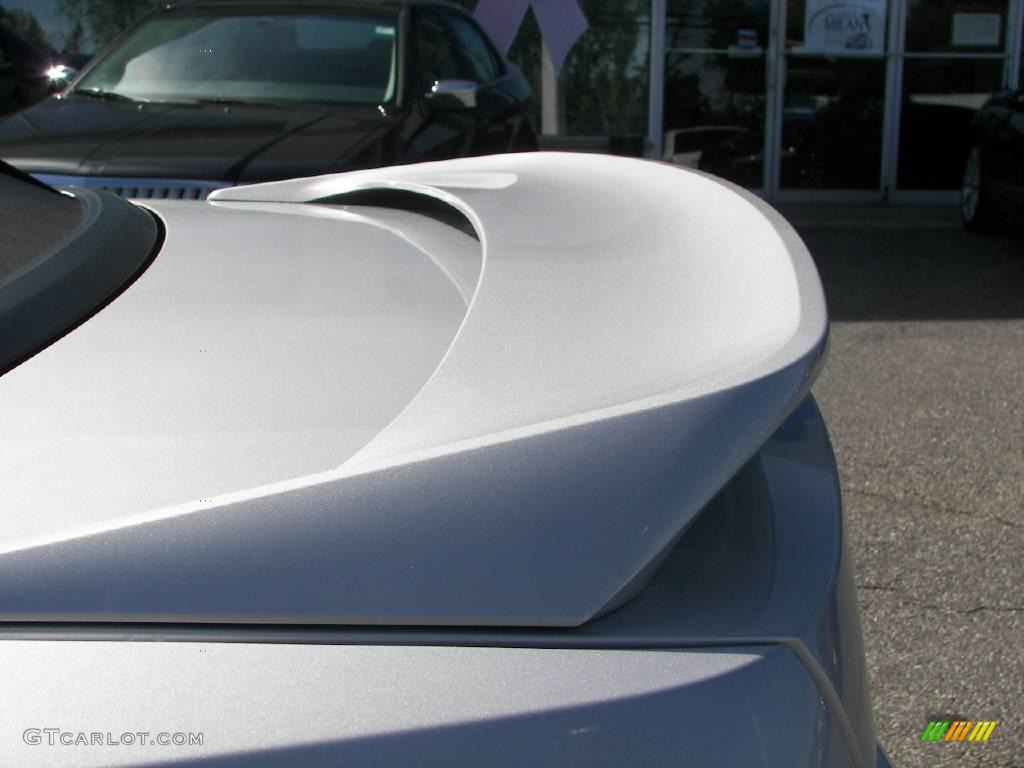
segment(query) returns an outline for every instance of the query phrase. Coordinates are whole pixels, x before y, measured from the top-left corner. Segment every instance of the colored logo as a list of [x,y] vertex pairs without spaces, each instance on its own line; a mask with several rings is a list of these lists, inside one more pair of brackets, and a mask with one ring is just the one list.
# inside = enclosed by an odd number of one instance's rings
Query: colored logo
[[964,741],[977,742],[988,741],[998,721],[967,721],[963,720],[947,721],[931,720],[928,724],[921,737],[921,742],[932,742],[941,741],[950,742],[955,741],[960,742]]

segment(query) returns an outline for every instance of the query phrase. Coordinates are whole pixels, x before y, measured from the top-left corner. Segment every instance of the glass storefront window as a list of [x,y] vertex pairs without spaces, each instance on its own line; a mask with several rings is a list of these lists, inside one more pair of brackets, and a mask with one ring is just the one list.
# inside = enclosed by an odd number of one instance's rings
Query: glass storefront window
[[577,42],[564,63],[559,79],[564,99],[565,132],[571,135],[646,136],[649,83],[650,0],[581,0],[579,4],[591,26]]
[[785,70],[779,152],[779,187],[785,189],[871,190],[880,188],[885,98],[887,7],[886,2],[847,6],[802,0],[788,0],[786,13]]
[[[545,80],[542,64],[542,35],[532,11],[528,11],[508,53],[509,59],[519,67],[530,82],[534,95],[535,122],[548,134],[576,136],[631,136],[641,140],[646,135],[649,83],[650,4],[648,0],[578,0],[590,26],[572,48],[556,80]],[[556,114],[545,120],[540,113],[546,96],[556,101]]]
[[727,53],[696,53],[681,52],[668,54],[666,63],[664,161],[704,170],[747,187],[762,187],[764,162],[765,64],[763,56],[745,57]]
[[971,124],[978,110],[991,94],[1003,87],[1006,70],[1007,23],[1011,4],[1006,0],[911,0],[907,12],[900,109],[896,187],[902,190],[954,190],[959,189],[971,139]]
[[905,50],[911,52],[995,53],[1003,49],[1006,38],[1007,0],[910,0],[908,9]]
[[760,50],[766,47],[770,13],[770,6],[767,0],[668,0],[666,44],[669,49],[707,49],[726,50],[731,49]]
[[780,158],[780,186],[784,188],[807,189],[878,189],[880,178],[885,72],[885,62],[881,59],[793,56],[788,59],[783,107]]
[[765,0],[668,0],[667,15],[664,103],[664,160],[710,172],[747,187],[763,187],[766,80],[765,54],[770,8]]
[[897,184],[900,189],[955,189],[959,187],[970,143],[970,127],[977,111],[992,93],[1000,88],[1003,74],[1003,60],[996,59],[907,59],[904,64]]

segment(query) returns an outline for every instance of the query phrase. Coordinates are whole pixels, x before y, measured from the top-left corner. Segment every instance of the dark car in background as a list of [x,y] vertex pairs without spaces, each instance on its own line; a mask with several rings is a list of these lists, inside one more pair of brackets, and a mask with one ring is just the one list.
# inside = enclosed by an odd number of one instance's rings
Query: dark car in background
[[102,51],[62,94],[0,122],[0,158],[48,183],[100,186],[130,197],[202,197],[219,187],[386,165],[536,149],[536,135],[526,115],[530,89],[520,72],[503,58],[469,15],[453,5],[415,0],[278,2],[223,0],[171,3],[141,20]]
[[965,166],[962,190],[962,214],[965,227],[977,231],[991,231],[1010,218],[1019,222],[1024,215],[1024,90],[998,92],[988,100],[975,118],[972,128],[972,142]]

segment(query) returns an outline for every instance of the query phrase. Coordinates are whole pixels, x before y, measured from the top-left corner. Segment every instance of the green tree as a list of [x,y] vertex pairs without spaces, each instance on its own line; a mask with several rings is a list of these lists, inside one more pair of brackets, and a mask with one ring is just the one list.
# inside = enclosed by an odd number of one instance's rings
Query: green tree
[[14,30],[19,36],[32,43],[45,47],[50,47],[45,31],[40,23],[31,12],[20,9],[6,9],[0,4],[0,20]]
[[83,53],[82,49],[84,44],[84,28],[82,22],[75,22],[67,36],[64,43],[63,50],[67,53],[74,54]]
[[642,135],[646,133],[649,74],[649,42],[650,30],[649,3],[642,0],[586,0],[580,3],[591,27],[577,42],[563,69],[562,80],[568,100],[566,110],[567,129],[571,133],[609,135]]
[[[647,0],[579,0],[590,27],[577,41],[564,63],[560,74],[561,104],[566,132],[575,135],[643,135],[646,131],[648,72],[649,17],[644,13],[648,8]],[[533,118],[539,125],[539,104],[541,93],[541,57],[542,33],[531,9],[526,15],[509,52],[509,59],[523,71],[534,92]]]
[[97,49],[103,46],[136,21],[160,5],[159,0],[58,0],[58,8],[61,14],[74,25],[81,25],[83,30],[87,32],[93,48]]

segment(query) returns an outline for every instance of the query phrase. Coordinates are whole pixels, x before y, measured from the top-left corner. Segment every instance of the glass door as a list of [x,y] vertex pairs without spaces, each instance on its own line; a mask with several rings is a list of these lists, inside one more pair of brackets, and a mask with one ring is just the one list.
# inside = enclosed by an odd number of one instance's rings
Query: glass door
[[804,197],[808,192],[830,192],[825,197],[880,198],[882,193],[883,131],[886,121],[886,90],[889,63],[888,0],[781,0],[779,7],[779,26],[784,32],[777,75],[781,97],[774,113],[776,144],[772,177],[773,191],[780,197]]
[[666,48],[664,77],[663,160],[707,171],[749,188],[763,189],[765,185],[765,156],[766,56],[771,8],[769,0],[667,0]]
[[978,109],[991,94],[1010,83],[1017,64],[1011,37],[1015,31],[1011,9],[1019,13],[1019,0],[1012,7],[1008,0],[911,0],[901,21],[903,42],[896,81],[899,108],[898,127],[898,146],[894,174],[897,197],[923,198],[922,191],[959,190],[971,140],[970,125]]

